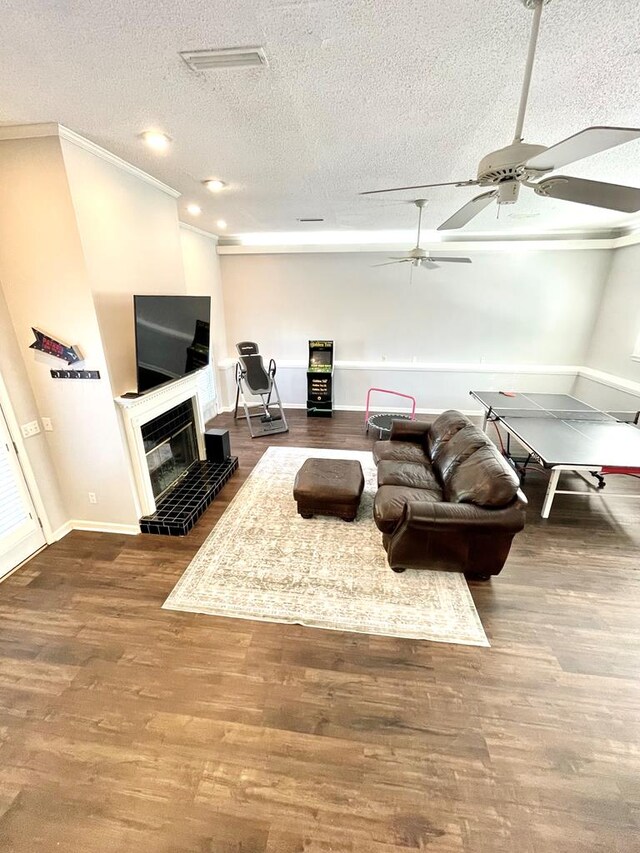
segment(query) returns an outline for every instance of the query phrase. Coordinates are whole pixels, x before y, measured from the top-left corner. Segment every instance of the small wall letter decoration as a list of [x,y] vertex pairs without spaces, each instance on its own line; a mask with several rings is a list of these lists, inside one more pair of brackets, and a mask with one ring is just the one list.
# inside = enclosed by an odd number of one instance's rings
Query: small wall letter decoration
[[33,349],[66,361],[69,366],[84,359],[80,350],[77,346],[69,346],[58,341],[33,327],[31,327],[36,339],[29,347]]

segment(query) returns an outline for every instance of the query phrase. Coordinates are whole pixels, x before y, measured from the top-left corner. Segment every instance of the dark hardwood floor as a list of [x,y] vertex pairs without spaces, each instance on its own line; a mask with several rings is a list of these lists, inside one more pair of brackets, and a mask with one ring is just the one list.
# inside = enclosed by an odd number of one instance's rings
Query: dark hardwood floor
[[[529,521],[500,577],[471,589],[492,647],[488,649],[367,636],[164,611],[160,606],[262,452],[272,443],[364,449],[370,446],[359,415],[338,412],[332,420],[307,420],[303,412],[290,412],[291,433],[251,442],[244,425],[222,415],[215,425],[230,426],[241,468],[190,535],[183,539],[74,532],[42,553],[0,585],[0,851],[87,853],[416,853],[632,853],[640,850],[640,501],[558,497],[549,522],[539,518],[545,479],[540,473],[528,477]],[[638,494],[640,482],[620,480],[620,487]]]

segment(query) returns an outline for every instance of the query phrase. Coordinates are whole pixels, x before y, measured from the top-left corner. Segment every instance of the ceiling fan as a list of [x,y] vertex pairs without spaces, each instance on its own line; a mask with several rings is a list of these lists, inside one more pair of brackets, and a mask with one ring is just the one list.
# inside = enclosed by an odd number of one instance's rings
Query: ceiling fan
[[414,203],[418,209],[418,220],[416,246],[406,256],[396,257],[392,256],[390,260],[373,266],[376,267],[402,263],[411,263],[413,267],[437,268],[439,263],[443,262],[464,263],[471,263],[471,259],[467,257],[431,257],[428,252],[420,247],[420,239],[422,215],[423,210],[427,203],[427,199],[415,199]]
[[489,191],[475,197],[439,226],[438,230],[460,229],[496,199],[498,205],[516,203],[521,185],[531,188],[538,195],[631,213],[640,210],[640,189],[631,187],[559,175],[542,178],[545,174],[566,165],[633,140],[640,137],[640,129],[634,128],[597,126],[587,128],[550,147],[524,143],[522,133],[543,7],[550,0],[519,0],[526,8],[534,10],[534,15],[514,137],[512,144],[490,153],[480,161],[476,179],[369,191],[361,194],[365,195],[441,186],[471,186],[492,187]]

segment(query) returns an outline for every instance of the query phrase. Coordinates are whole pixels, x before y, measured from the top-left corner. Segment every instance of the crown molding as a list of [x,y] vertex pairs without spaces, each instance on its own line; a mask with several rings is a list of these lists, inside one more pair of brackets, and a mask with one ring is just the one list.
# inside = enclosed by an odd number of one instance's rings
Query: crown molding
[[190,231],[195,233],[199,235],[211,239],[217,245],[219,241],[218,235],[211,232],[206,231],[195,226],[189,223],[179,221],[179,228]]
[[105,161],[143,181],[173,198],[177,198],[181,196],[180,192],[170,187],[149,174],[86,138],[62,125],[57,125],[59,137],[89,152]]
[[[536,251],[606,250],[617,248],[618,241],[626,238],[570,238],[561,239],[544,237],[523,239],[517,236],[507,240],[503,236],[499,239],[465,240],[446,242],[424,242],[421,247],[431,252],[444,254],[454,251],[464,251],[471,252],[488,251],[493,252]],[[405,244],[394,243],[344,244],[286,244],[244,245],[218,242],[218,251],[220,255],[287,254],[358,253],[377,253],[401,250]],[[630,245],[626,242],[619,245]]]
[[[640,218],[634,217],[628,224],[607,229],[569,230],[554,232],[495,234],[488,232],[470,232],[462,239],[443,237],[439,240],[424,243],[424,248],[434,252],[463,251],[512,251],[516,245],[522,250],[552,250],[616,249],[640,243]],[[370,242],[310,243],[287,242],[288,234],[282,233],[283,242],[279,243],[273,232],[265,233],[265,243],[260,242],[260,235],[251,235],[258,240],[250,244],[242,244],[243,235],[221,237],[182,221],[179,225],[216,241],[220,255],[324,253],[368,253],[397,251],[407,240]],[[0,141],[57,136],[89,152],[174,198],[179,198],[181,193],[99,145],[64,126],[54,122],[0,126]]]
[[[640,230],[615,229],[605,232],[584,232],[583,237],[568,233],[552,235],[515,235],[510,236],[470,235],[466,238],[422,243],[422,248],[434,253],[486,251],[493,252],[531,251],[610,250],[640,244]],[[243,245],[240,241],[242,237],[219,238],[218,253],[223,255],[334,253],[363,253],[396,252],[406,246],[405,242],[356,243],[298,244],[266,242],[262,244]]]
[[38,138],[56,136],[69,142],[89,152],[112,165],[161,191],[173,198],[181,197],[181,193],[165,184],[146,172],[126,161],[102,147],[64,126],[56,123],[42,123],[38,124],[16,125],[0,127],[0,140],[8,140]]
[[52,136],[58,136],[59,125],[56,123],[39,123],[37,124],[12,125],[0,126],[0,140],[28,139],[29,138],[40,138]]

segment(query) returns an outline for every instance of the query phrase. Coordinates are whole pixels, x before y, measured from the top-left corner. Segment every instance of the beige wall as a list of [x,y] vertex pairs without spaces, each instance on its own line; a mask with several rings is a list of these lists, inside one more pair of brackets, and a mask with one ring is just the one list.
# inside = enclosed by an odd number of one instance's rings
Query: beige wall
[[226,373],[217,367],[227,355],[226,326],[220,266],[217,251],[217,238],[203,233],[184,225],[180,229],[180,235],[187,293],[194,295],[206,295],[211,297],[211,332],[212,350],[211,354],[213,371],[211,375],[213,384],[208,387],[202,387],[201,396],[205,412],[205,418],[213,417],[219,409],[229,405],[226,383]]
[[[12,411],[18,424],[26,424],[41,417],[34,397],[20,349],[18,345],[0,282],[0,376],[8,394]],[[64,526],[69,517],[47,441],[47,436],[43,432],[22,441],[32,470],[37,480],[39,492],[52,532]]]
[[[97,524],[134,525],[138,519],[125,452],[112,394],[103,347],[58,137],[0,141],[0,184],[3,188],[0,209],[0,278],[19,348],[40,415],[51,418],[55,430],[45,436],[54,465],[64,506],[70,518]],[[100,381],[53,380],[49,372],[55,361],[29,349],[32,325],[83,349],[86,367],[101,370]],[[98,504],[88,502],[89,491],[97,494]],[[44,491],[48,488],[46,471],[41,477]]]
[[[3,192],[0,214],[0,281],[6,297],[6,309],[0,302],[0,334],[7,329],[0,352],[0,370],[7,373],[20,422],[42,416],[51,418],[55,431],[26,440],[53,527],[73,520],[105,529],[136,528],[138,513],[127,450],[113,397],[136,388],[133,293],[211,295],[214,353],[226,354],[224,310],[215,238],[180,228],[175,197],[143,177],[69,140],[48,136],[0,142],[0,182]],[[31,324],[82,349],[86,368],[101,370],[101,381],[55,381],[50,376],[50,367],[63,366],[29,349]],[[215,388],[211,382],[200,390],[211,397],[211,414],[215,413]],[[94,492],[99,500],[95,505],[88,502],[88,492]]]
[[162,190],[70,141],[62,139],[61,143],[78,229],[111,377],[114,396],[136,389],[135,346],[133,304],[133,294],[157,294],[178,295],[186,293],[176,200]]

